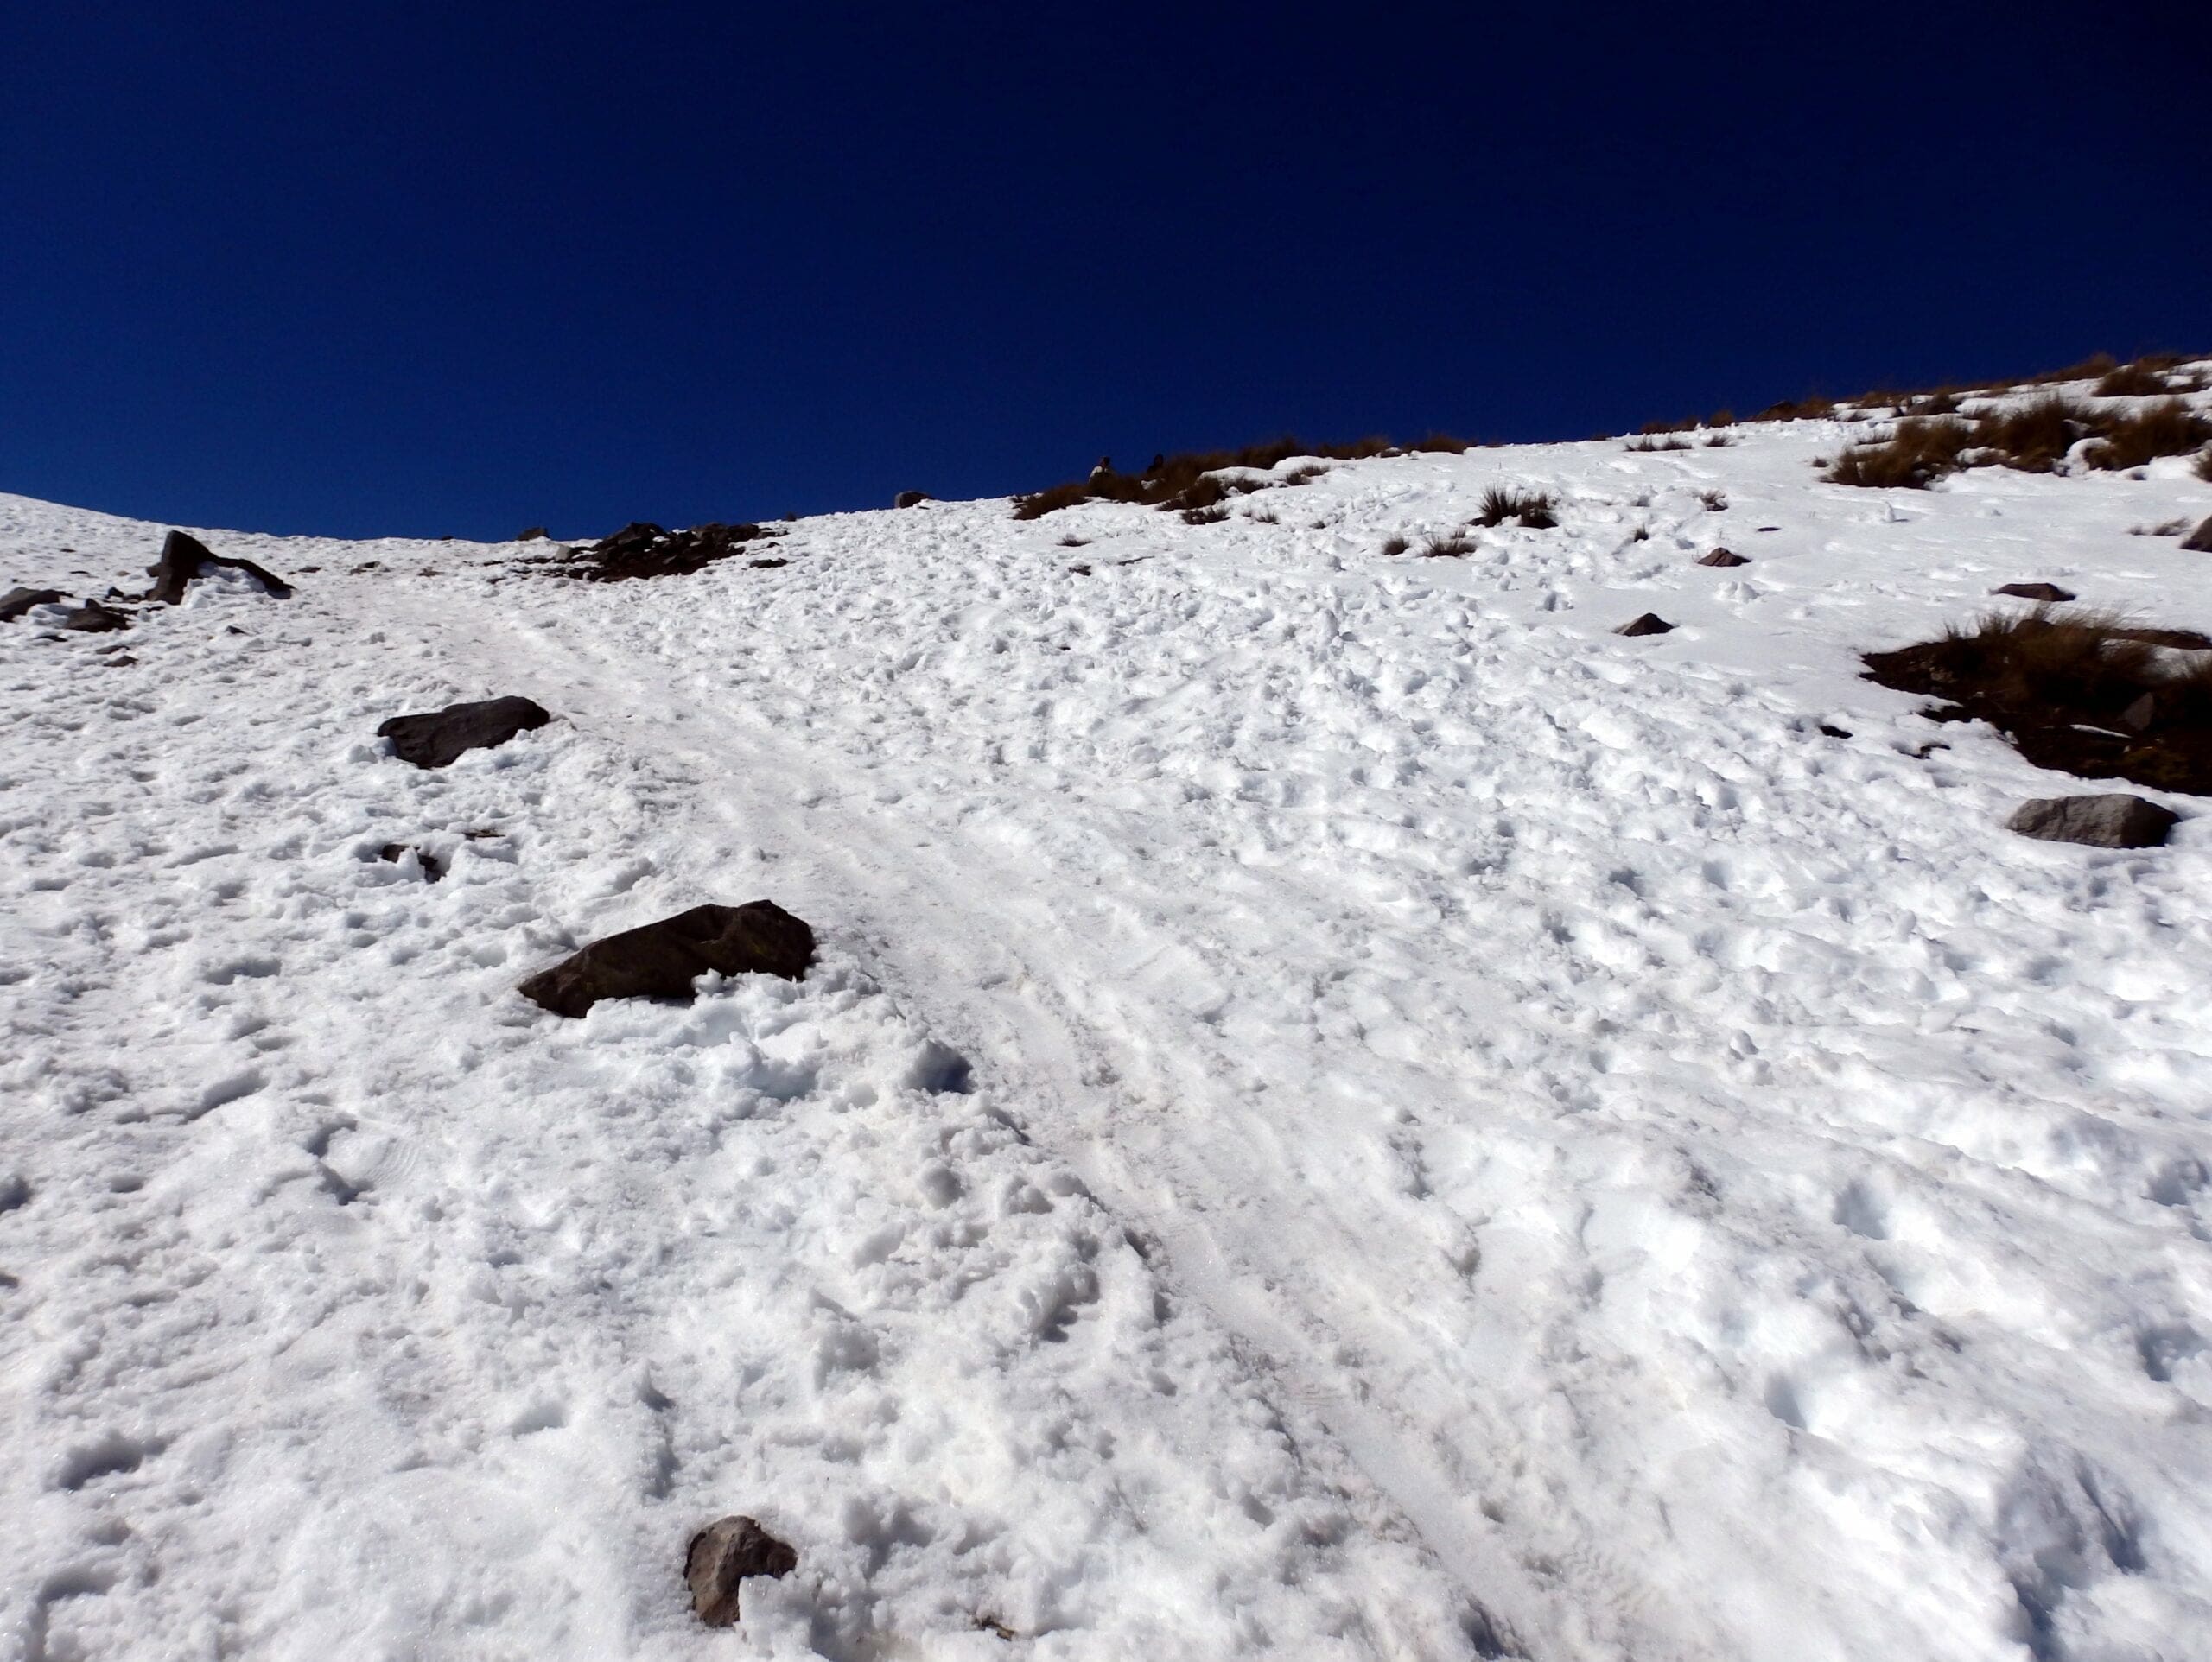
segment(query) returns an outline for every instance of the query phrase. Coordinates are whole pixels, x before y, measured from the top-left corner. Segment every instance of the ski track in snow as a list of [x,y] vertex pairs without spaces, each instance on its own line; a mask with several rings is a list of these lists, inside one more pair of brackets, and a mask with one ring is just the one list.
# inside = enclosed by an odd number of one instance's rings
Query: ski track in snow
[[[600,587],[524,574],[512,547],[207,536],[296,579],[288,604],[218,579],[116,637],[2,626],[0,1272],[7,1448],[0,1656],[1095,1656],[2174,1659],[2212,1656],[2211,831],[2188,817],[2165,850],[2114,853],[2033,843],[1999,828],[2020,798],[2088,790],[1857,677],[1856,650],[1922,638],[2007,580],[2046,579],[2166,623],[2212,626],[2212,562],[2128,528],[2212,511],[2183,460],[2138,479],[1971,473],[1925,493],[1814,484],[1841,428],[1749,428],[1736,448],[1634,456],[1612,441],[1346,463],[1211,526],[1097,504],[1018,524],[998,501],[801,521],[775,549],[790,565]],[[579,942],[699,902],[766,897],[817,925],[823,959],[799,986],[752,977],[562,1023],[511,989]],[[0,497],[0,579],[98,591],[151,561],[158,528]],[[690,1530],[747,1511],[799,1549],[796,1576],[747,1584],[740,1630],[699,1630],[677,1574]],[[556,724],[435,773],[404,767],[371,735],[385,715],[507,692],[537,697]],[[1468,560],[1383,559],[1382,538],[1454,528],[1500,479],[1559,492],[1561,530],[1485,531]],[[396,840],[452,862],[442,884],[375,853]],[[1659,639],[1606,632],[1647,608],[1684,626]],[[1726,573],[1690,563],[1724,541],[1754,563]]]

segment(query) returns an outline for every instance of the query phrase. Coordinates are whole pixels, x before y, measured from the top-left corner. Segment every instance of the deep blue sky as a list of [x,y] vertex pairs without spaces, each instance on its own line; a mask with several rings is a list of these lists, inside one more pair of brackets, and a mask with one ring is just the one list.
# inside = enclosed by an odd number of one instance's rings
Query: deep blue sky
[[843,6],[210,3],[17,0],[0,9],[0,489],[188,523],[334,534],[593,535],[638,517],[673,523],[880,504],[906,486],[954,497],[1005,492],[1080,474],[1093,459],[1300,434],[1561,437],[1802,393],[2046,368],[2100,349],[2212,348],[2212,6],[1890,4],[1376,7]]

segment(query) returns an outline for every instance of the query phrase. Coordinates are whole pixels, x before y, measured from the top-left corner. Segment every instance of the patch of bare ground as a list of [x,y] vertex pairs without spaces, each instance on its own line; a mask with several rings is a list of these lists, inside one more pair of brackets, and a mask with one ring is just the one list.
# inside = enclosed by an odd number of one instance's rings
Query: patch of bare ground
[[754,523],[710,523],[672,530],[651,523],[637,522],[591,545],[563,549],[554,555],[530,561],[551,574],[594,581],[626,580],[690,574],[740,552],[748,544],[784,535],[780,530]]
[[2212,796],[2212,658],[2180,656],[2212,651],[2212,638],[2194,631],[2147,627],[2102,611],[2056,612],[2041,606],[2024,615],[1985,617],[1970,626],[1951,626],[1936,641],[1862,655],[1867,677],[1885,686],[1941,700],[1928,714],[1938,720],[1981,720],[2005,733],[2029,762],[2085,778],[2120,778],[2157,789]]
[[[1303,485],[1326,471],[1317,464],[1302,465],[1280,478],[1255,478],[1294,456],[1344,460],[1406,454],[1385,437],[1376,435],[1345,444],[1310,445],[1290,436],[1237,450],[1160,455],[1142,472],[1127,474],[1103,464],[1087,478],[1014,498],[1014,517],[1027,521],[1085,501],[1118,502],[1188,514],[1210,511],[1232,497],[1266,489]],[[1433,434],[1410,448],[1421,451],[1457,453],[1471,447],[1467,441]]]

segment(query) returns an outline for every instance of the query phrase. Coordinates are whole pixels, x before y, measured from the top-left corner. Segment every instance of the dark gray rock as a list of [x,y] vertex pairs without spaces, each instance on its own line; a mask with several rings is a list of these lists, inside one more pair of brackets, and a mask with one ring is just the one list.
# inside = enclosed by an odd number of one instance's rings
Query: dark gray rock
[[155,582],[143,599],[166,604],[180,603],[189,583],[211,567],[238,569],[251,577],[276,599],[289,598],[293,591],[288,583],[257,563],[245,559],[217,555],[193,536],[174,530],[167,535],[158,561],[148,569]]
[[130,628],[131,619],[128,615],[108,607],[95,600],[87,599],[80,606],[66,612],[58,624],[62,630],[90,633],[110,632]]
[[727,975],[761,972],[794,981],[803,980],[814,953],[814,933],[806,923],[768,900],[757,900],[737,907],[708,904],[589,943],[560,964],[525,980],[518,990],[541,1006],[563,1016],[581,1017],[601,999],[641,997],[690,999],[697,977],[710,971]]
[[60,603],[66,598],[61,591],[17,587],[0,597],[0,622],[14,622],[35,606]]
[[909,490],[899,492],[894,498],[893,507],[901,510],[918,506],[933,499],[925,493],[918,491]]
[[2112,794],[2028,801],[2007,821],[2008,829],[2029,837],[2104,847],[2131,848],[2162,846],[2179,816],[2167,809],[2133,795]]
[[543,525],[526,529],[520,532],[515,540],[518,542],[526,542],[548,539],[550,536],[550,530]]
[[1672,631],[1676,626],[1654,613],[1647,612],[1617,629],[1615,632],[1622,636],[1638,637],[1661,634]]
[[744,1578],[760,1575],[779,1579],[797,1569],[798,1557],[794,1548],[772,1536],[751,1518],[732,1515],[721,1519],[693,1537],[687,1550],[684,1573],[696,1615],[709,1627],[730,1627],[739,1621],[741,1583]]
[[2055,585],[2044,582],[2015,582],[2002,585],[1990,592],[1995,595],[2014,597],[2044,603],[2060,603],[2072,601],[2077,598],[2074,593]]
[[1751,563],[1747,557],[1737,554],[1722,546],[1698,560],[1696,563],[1701,567],[1727,568],[1744,566]]
[[387,720],[378,727],[378,736],[391,738],[396,756],[419,767],[432,769],[447,766],[470,749],[496,747],[522,732],[540,728],[552,720],[549,713],[527,697],[510,696],[452,706],[436,712],[402,715]]
[[414,853],[425,879],[429,883],[437,883],[445,873],[445,863],[433,854],[413,845],[387,843],[380,848],[378,857],[381,861],[398,864],[409,852]]
[[2187,551],[2212,553],[2212,517],[2208,517],[2179,546]]

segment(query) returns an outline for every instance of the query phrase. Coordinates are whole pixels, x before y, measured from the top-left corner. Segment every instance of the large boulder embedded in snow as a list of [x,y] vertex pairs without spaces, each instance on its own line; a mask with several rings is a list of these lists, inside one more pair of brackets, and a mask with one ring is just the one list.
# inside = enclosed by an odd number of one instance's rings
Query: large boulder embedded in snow
[[710,904],[589,943],[565,961],[520,984],[521,994],[558,1015],[582,1018],[599,999],[636,997],[690,999],[698,977],[710,971],[726,975],[758,972],[794,981],[803,980],[814,952],[814,935],[809,925],[770,901],[758,900],[734,907]]
[[2162,846],[2179,816],[2168,809],[2127,793],[2031,800],[2020,807],[2006,823],[2010,830],[2034,838],[2105,847],[2132,848]]
[[1639,637],[1661,634],[1672,631],[1676,625],[1651,612],[1647,612],[1617,629],[1614,632],[1624,637]]
[[933,499],[925,493],[914,489],[898,492],[894,498],[893,505],[895,509],[903,510],[918,506]]
[[435,770],[449,764],[469,749],[497,747],[522,732],[540,728],[552,720],[549,713],[531,700],[518,696],[506,696],[487,701],[457,704],[435,712],[407,714],[387,719],[377,730],[378,736],[391,738],[396,756],[419,767]]
[[778,1579],[797,1569],[796,1550],[771,1535],[751,1518],[732,1515],[721,1519],[693,1537],[687,1550],[684,1573],[696,1614],[709,1627],[729,1627],[739,1621],[741,1583],[747,1576],[764,1576]]
[[144,599],[167,604],[181,603],[188,584],[211,567],[232,568],[244,572],[275,598],[289,598],[292,593],[289,584],[252,561],[216,555],[196,539],[181,531],[171,530],[166,536],[159,560],[147,570],[155,581]]
[[2182,549],[2188,551],[2212,553],[2212,517],[2209,517],[2179,544]]
[[17,587],[8,591],[4,596],[0,596],[0,622],[11,622],[19,618],[34,607],[60,603],[66,598],[61,591]]
[[1737,554],[1725,547],[1719,547],[1695,562],[1701,567],[1724,568],[1731,568],[1747,565],[1750,561],[1747,557]]
[[2074,592],[2047,582],[2013,582],[2002,585],[1990,591],[1993,595],[2014,597],[2043,603],[2060,603],[2072,601],[2077,598]]

